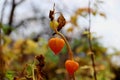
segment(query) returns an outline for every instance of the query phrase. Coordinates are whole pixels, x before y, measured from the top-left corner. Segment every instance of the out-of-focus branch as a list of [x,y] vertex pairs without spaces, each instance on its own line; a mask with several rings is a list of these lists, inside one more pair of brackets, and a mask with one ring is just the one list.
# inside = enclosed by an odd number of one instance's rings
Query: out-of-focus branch
[[[91,55],[90,53],[91,57],[90,55],[91,58],[93,70],[93,74],[94,80],[97,80],[97,75],[95,67],[95,60],[94,53],[92,45],[91,36],[91,18],[90,9],[88,9],[89,21],[88,33],[89,32],[88,36],[89,34],[88,41],[90,51]],[[88,7],[90,8],[91,2],[90,0],[89,1]]]
[[16,7],[15,0],[12,0],[12,6],[9,18],[9,23],[8,21],[9,26],[12,26],[13,21],[13,17],[14,13]]
[[22,25],[26,22],[33,21],[40,19],[42,18],[30,17],[32,18],[28,18],[20,21],[15,27],[16,28],[20,27]]
[[12,8],[10,13],[9,22],[8,24],[11,26],[12,26],[14,13],[16,7],[20,4],[26,0],[21,0],[20,2],[16,3],[15,4],[15,0],[13,0],[12,3]]
[[20,5],[21,3],[25,1],[26,0],[22,0],[17,3],[16,4],[16,5]]
[[2,11],[1,12],[1,16],[0,21],[2,24],[4,13],[4,12],[7,2],[7,0],[5,0],[3,4]]
[[[20,2],[16,3],[15,0],[12,0],[12,7],[10,13],[8,25],[11,26],[12,26],[13,22],[14,14],[16,7],[20,4],[26,0],[21,0]],[[11,33],[12,29],[10,28],[7,33],[9,35]]]

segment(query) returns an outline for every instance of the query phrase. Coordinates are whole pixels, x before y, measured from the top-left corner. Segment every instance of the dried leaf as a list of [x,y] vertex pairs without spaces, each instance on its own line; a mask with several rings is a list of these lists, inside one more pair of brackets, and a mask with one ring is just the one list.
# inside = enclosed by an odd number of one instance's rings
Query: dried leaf
[[49,15],[50,20],[51,18],[51,21],[54,20],[54,11],[50,10]]
[[77,15],[73,15],[72,17],[71,15],[71,23],[76,26],[77,26]]
[[84,35],[88,35],[89,33],[89,31],[84,31],[83,33]]
[[89,32],[90,31],[86,30],[82,32],[82,37],[88,37],[89,33]]
[[106,18],[106,17],[105,13],[100,12],[99,15],[105,18]]
[[54,10],[55,5],[54,3],[53,10],[50,10],[49,14],[49,18],[51,19],[52,22],[54,20],[54,16],[55,8]]
[[67,29],[67,32],[72,32],[73,31],[73,27],[71,27]]
[[86,12],[89,13],[87,12],[93,13],[95,11],[93,9],[89,8],[79,8],[76,12],[76,14],[82,15],[82,13]]
[[57,20],[59,24],[58,27],[57,31],[58,30],[59,32],[62,28],[62,26],[63,28],[66,23],[66,21],[62,13],[61,13]]

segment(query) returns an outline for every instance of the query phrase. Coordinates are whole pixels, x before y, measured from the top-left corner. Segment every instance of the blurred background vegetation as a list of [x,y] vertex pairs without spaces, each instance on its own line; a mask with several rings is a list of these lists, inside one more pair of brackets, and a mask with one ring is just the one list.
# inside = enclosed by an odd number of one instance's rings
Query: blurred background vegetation
[[[49,10],[53,8],[53,1],[49,0],[43,0],[45,1],[39,0],[1,0],[0,6],[1,5],[0,9],[1,9],[0,15],[1,13],[0,20],[0,43],[1,41],[0,50],[0,80],[32,80],[32,69],[36,69],[35,65],[39,63],[35,57],[36,56],[43,55],[45,63],[44,68],[42,68],[44,75],[41,77],[45,78],[42,80],[67,80],[67,73],[65,69],[64,64],[65,60],[68,58],[66,46],[64,48],[60,53],[58,56],[55,56],[48,46],[48,41],[52,36],[53,31],[49,28]],[[88,10],[90,10],[92,18],[96,16],[106,18],[106,14],[102,11],[102,13],[99,9],[99,5],[102,5],[104,2],[100,0],[95,0],[92,4],[92,8],[85,7],[75,8],[71,11],[67,9],[65,4],[61,1],[60,5],[59,2],[55,1],[55,8],[57,12],[62,12],[67,21],[66,25],[64,27],[61,31],[65,36],[69,42],[71,46],[74,53],[74,58],[78,63],[79,61],[80,66],[79,70],[75,73],[76,80],[92,80],[92,73],[93,71],[91,65],[91,61],[89,53],[89,47],[87,39],[87,30],[86,32],[88,25]],[[97,75],[98,80],[120,80],[120,63],[118,58],[120,58],[120,52],[115,49],[113,53],[111,54],[107,52],[108,48],[103,46],[101,42],[98,41],[102,38],[98,36],[97,37],[95,32],[92,32],[92,43],[95,55],[95,60]]]

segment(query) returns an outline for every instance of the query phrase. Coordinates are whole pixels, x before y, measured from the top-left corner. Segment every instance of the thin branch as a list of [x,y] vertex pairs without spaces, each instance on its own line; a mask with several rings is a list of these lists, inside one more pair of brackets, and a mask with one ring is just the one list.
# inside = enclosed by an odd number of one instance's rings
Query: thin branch
[[12,0],[12,7],[9,18],[9,23],[8,21],[9,26],[12,26],[14,13],[16,7],[15,0]]
[[12,3],[12,8],[10,14],[9,21],[8,25],[9,23],[9,26],[12,26],[14,14],[15,8],[20,4],[26,0],[21,0],[20,2],[16,3],[15,4],[15,0],[13,0]]
[[57,34],[60,35],[65,42],[68,49],[69,59],[72,60],[73,60],[73,53],[70,46],[68,42],[62,33],[61,33],[57,31]]
[[22,20],[16,25],[15,24],[15,28],[17,28],[24,24],[24,23],[28,21],[32,21],[37,20],[42,18],[30,17],[32,18],[29,18]]
[[[13,22],[14,14],[16,7],[24,1],[26,0],[21,0],[20,2],[16,3],[15,0],[12,0],[12,7],[10,13],[8,25],[11,26],[13,26]],[[7,33],[9,35],[12,31],[12,29],[10,28]]]
[[4,13],[4,12],[7,2],[7,0],[5,0],[3,4],[2,11],[1,12],[1,16],[0,21],[2,24]]
[[89,26],[88,30],[89,34],[88,40],[89,46],[91,52],[91,56],[92,64],[94,72],[93,74],[94,76],[94,80],[97,80],[97,77],[95,67],[95,60],[92,46],[91,37],[91,18],[90,9],[91,1],[89,0],[89,5],[88,3],[89,10],[88,8],[89,18]]
[[34,2],[29,3],[31,4],[32,11],[34,12],[34,15],[36,15],[36,13],[40,13],[40,9],[39,11],[38,7],[34,6],[36,5],[32,3]]
[[24,2],[26,0],[22,0],[17,3],[16,4],[17,6]]

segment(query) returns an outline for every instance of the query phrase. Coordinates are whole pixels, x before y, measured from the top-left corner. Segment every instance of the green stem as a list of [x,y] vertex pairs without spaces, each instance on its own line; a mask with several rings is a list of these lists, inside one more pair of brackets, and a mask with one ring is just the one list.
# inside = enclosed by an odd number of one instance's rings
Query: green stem
[[65,42],[68,50],[69,58],[71,60],[73,60],[73,53],[70,46],[68,42],[62,33],[58,32],[57,31],[58,36],[59,34]]
[[33,63],[34,64],[30,65],[32,69],[32,76],[33,80],[37,80],[35,79],[34,68],[35,60],[34,58]]
[[[54,29],[57,35],[58,33],[59,37],[60,35],[61,37],[65,42],[68,50],[69,59],[72,60],[73,60],[73,53],[69,43],[68,42],[62,33],[58,32],[56,28],[54,28]],[[75,75],[73,74],[70,78],[71,80],[75,80]],[[69,76],[70,76],[70,75],[69,74]]]
[[69,57],[70,60],[73,60],[73,53],[71,49],[70,45],[62,33],[58,32],[56,27],[54,27],[54,29],[55,33],[62,37],[62,38],[65,42],[67,46]]
[[[55,23],[53,26],[55,33],[59,35],[60,37],[61,35],[61,38],[65,41],[68,51],[69,59],[72,60],[73,60],[73,53],[69,43],[68,42],[62,33],[59,32],[55,26]],[[74,73],[72,77],[69,78],[72,80],[72,79],[75,80],[75,76]],[[54,5],[55,7],[55,4]],[[70,75],[69,74],[69,76],[70,76]]]
[[35,80],[34,69],[33,67],[32,69],[32,74],[33,80]]

